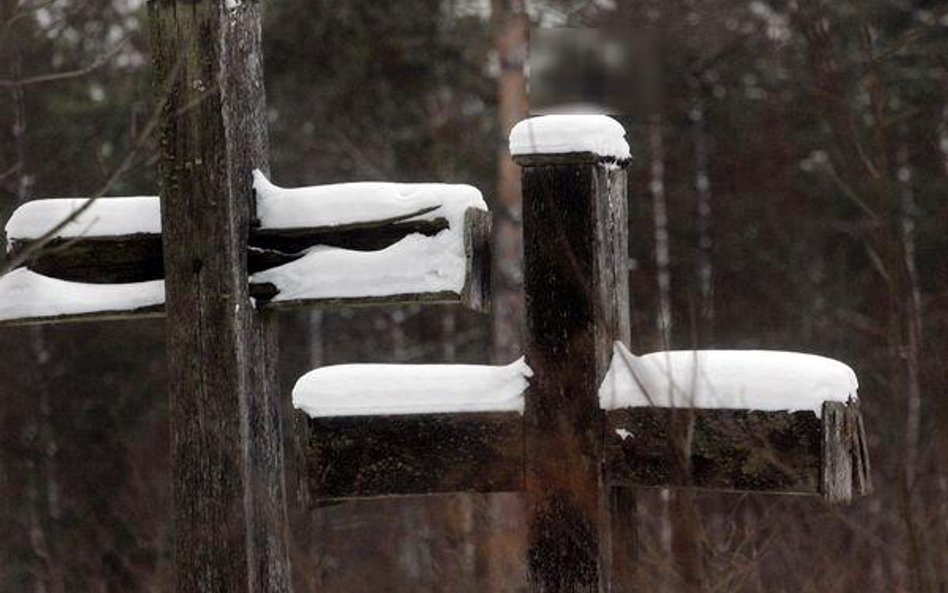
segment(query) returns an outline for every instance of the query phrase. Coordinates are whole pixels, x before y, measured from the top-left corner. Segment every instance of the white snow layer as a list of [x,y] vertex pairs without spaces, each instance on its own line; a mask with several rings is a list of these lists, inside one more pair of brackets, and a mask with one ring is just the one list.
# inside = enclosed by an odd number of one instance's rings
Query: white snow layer
[[610,157],[620,160],[630,159],[630,149],[624,137],[626,132],[620,123],[607,115],[548,115],[535,117],[521,121],[514,126],[509,136],[509,148],[512,155],[555,154],[590,152],[602,157]]
[[73,282],[47,277],[23,268],[18,268],[0,277],[0,320],[9,320],[42,317],[52,317],[109,311],[127,311],[165,303],[164,280],[121,284],[93,284]]
[[[158,196],[141,196],[143,197],[98,198],[84,211],[54,234],[52,238],[98,237],[128,235],[141,233],[156,234],[161,233],[160,202]],[[8,241],[36,239],[44,235],[83,206],[90,198],[36,199],[25,203],[14,211],[5,228]]]
[[[412,220],[428,220],[443,217],[450,221],[459,214],[462,219],[466,208],[488,209],[480,191],[473,186],[460,184],[370,182],[345,183],[285,189],[274,185],[257,169],[253,174],[257,200],[257,214],[263,229],[287,229],[332,226],[351,226],[373,221],[397,219]],[[415,213],[425,209],[432,210],[420,216]]]
[[631,407],[682,407],[779,411],[812,410],[819,418],[824,401],[846,401],[857,398],[858,381],[852,369],[839,361],[815,355],[791,352],[748,350],[702,350],[657,352],[640,356],[632,355],[623,344],[616,342],[612,362],[599,391],[600,407],[607,410]]
[[[284,189],[274,186],[257,170],[254,174],[259,216],[262,228],[290,228],[357,225],[371,221],[398,219],[417,220],[446,219],[449,227],[433,236],[412,233],[385,249],[374,251],[360,251],[324,246],[311,247],[301,259],[251,275],[252,283],[273,283],[279,290],[273,302],[317,299],[375,297],[438,292],[461,293],[466,278],[467,260],[464,241],[464,215],[468,208],[488,210],[479,190],[467,185],[432,184],[408,184],[371,182]],[[417,215],[424,208],[432,211]]]
[[297,381],[292,393],[294,407],[303,411],[311,417],[421,414],[470,412],[523,412],[524,392],[533,373],[522,357],[510,365],[500,366],[453,364],[404,365],[394,364],[349,364],[324,367],[308,372]]
[[447,229],[432,237],[412,233],[385,249],[377,251],[359,251],[323,246],[311,248],[305,256],[290,263],[253,274],[250,280],[255,283],[273,283],[280,292],[273,298],[273,302],[316,299],[373,297],[440,292],[460,293],[464,285],[466,273],[466,259],[462,236],[457,237],[451,229]]

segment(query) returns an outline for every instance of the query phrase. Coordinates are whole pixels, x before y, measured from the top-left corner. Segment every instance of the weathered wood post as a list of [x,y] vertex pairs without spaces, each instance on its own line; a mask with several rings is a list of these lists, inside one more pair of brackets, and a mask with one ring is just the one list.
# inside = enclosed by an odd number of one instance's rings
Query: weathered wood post
[[[627,277],[626,171],[629,154],[622,127],[606,116],[555,116],[524,120],[511,133],[511,150],[522,171],[524,216],[525,284],[527,328],[526,360],[534,372],[525,406],[525,483],[529,525],[528,562],[532,590],[542,593],[609,591],[613,521],[610,517],[610,493],[602,462],[604,416],[596,395],[611,362],[614,340],[629,340],[629,297]],[[628,512],[635,507],[618,491],[614,504]]]
[[166,289],[167,339],[171,408],[177,592],[274,592],[290,590],[281,427],[275,390],[272,322],[254,308],[248,295],[247,242],[254,203],[251,170],[267,166],[266,116],[260,47],[260,2],[245,0],[232,7],[226,0],[150,0],[149,13],[157,98],[161,105],[161,217]]

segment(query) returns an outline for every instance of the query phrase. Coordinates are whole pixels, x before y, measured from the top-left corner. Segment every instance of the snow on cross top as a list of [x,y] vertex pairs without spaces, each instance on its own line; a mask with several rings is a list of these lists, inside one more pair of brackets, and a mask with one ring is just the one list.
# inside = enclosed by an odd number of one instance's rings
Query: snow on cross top
[[509,148],[512,155],[560,154],[575,153],[592,153],[599,156],[624,161],[630,159],[630,150],[625,138],[625,130],[619,122],[605,115],[548,115],[535,117],[521,121],[514,126],[509,136]]
[[293,406],[313,417],[422,414],[473,412],[523,412],[524,392],[533,373],[522,357],[514,363],[504,366],[457,364],[431,364],[411,365],[389,364],[346,364],[319,368],[305,374],[297,382],[292,391]]
[[[161,232],[160,205],[158,196],[143,196],[139,197],[99,197],[85,210],[56,232],[51,238],[109,237],[139,234],[157,234]],[[37,239],[43,236],[86,204],[90,198],[55,198],[29,201],[17,208],[5,226],[8,241]]]
[[709,409],[748,409],[764,411],[789,411],[812,410],[819,418],[824,401],[846,401],[857,398],[858,381],[853,370],[842,362],[816,355],[790,352],[751,350],[710,350],[657,352],[640,356],[632,355],[623,344],[616,342],[611,366],[599,389],[600,407],[607,410],[631,407],[689,407]]
[[338,227],[355,226],[375,221],[428,220],[443,217],[453,226],[459,226],[468,207],[487,211],[481,192],[473,186],[461,184],[372,182],[358,182],[291,188],[282,188],[271,183],[258,169],[253,172],[257,203],[257,214],[263,229],[285,229],[315,227]]

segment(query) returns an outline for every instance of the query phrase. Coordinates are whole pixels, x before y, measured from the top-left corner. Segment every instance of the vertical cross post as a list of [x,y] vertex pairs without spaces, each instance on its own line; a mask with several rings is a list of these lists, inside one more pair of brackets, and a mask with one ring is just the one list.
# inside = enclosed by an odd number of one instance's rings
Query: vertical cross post
[[[535,374],[527,393],[525,413],[526,495],[529,529],[527,558],[532,591],[547,593],[585,592],[597,593],[609,590],[612,555],[612,522],[609,503],[625,512],[635,508],[621,492],[610,493],[602,465],[604,418],[598,402],[598,390],[610,363],[615,340],[629,340],[629,297],[627,277],[626,173],[622,165],[593,152],[528,153],[530,147],[515,149],[516,128],[510,139],[516,160],[522,167],[527,334],[526,357]],[[543,129],[535,129],[540,145],[543,141]],[[531,132],[519,132],[529,139]]]
[[251,170],[267,166],[266,120],[260,48],[260,2],[245,0],[234,6],[224,0],[150,0],[149,13],[157,96],[161,110],[161,218],[166,288],[167,340],[172,428],[176,590],[180,592],[281,592],[290,590],[281,426],[274,381],[273,323],[254,308],[248,295],[247,238],[254,205]]

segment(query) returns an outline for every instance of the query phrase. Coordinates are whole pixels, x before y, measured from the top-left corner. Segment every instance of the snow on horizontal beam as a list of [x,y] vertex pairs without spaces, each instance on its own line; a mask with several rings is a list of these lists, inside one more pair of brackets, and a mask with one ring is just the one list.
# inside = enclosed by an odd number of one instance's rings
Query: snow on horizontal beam
[[523,489],[523,417],[524,393],[532,372],[522,359],[506,366],[466,365],[411,365],[355,364],[324,367],[305,374],[293,389],[293,405],[309,417],[309,433],[305,448],[305,474],[312,499],[332,499],[453,492],[497,492]]
[[24,268],[19,268],[0,277],[0,324],[18,324],[48,322],[61,322],[88,319],[105,319],[160,314],[164,301],[164,284],[162,280],[134,283],[112,284],[91,284],[65,281],[41,275]]
[[52,239],[62,239],[130,236],[138,234],[157,234],[161,233],[160,204],[158,196],[142,196],[138,197],[103,197],[95,199],[89,206],[76,215],[88,202],[90,198],[39,199],[27,202],[16,209],[5,226],[8,245],[12,242],[34,240],[46,235],[62,222],[75,215],[73,219],[48,237]]
[[[479,191],[471,186],[444,184],[354,183],[286,189],[276,187],[255,171],[260,226],[250,229],[248,261],[253,293],[259,302],[281,307],[299,305],[348,305],[397,302],[460,303],[477,310],[486,310],[489,298],[489,256],[490,215]],[[156,280],[163,277],[159,198],[101,198],[53,236],[53,242],[27,257],[26,267],[47,276],[75,282],[122,283]],[[17,209],[7,226],[9,252],[15,257],[86,203],[88,199],[34,200]]]
[[391,364],[350,364],[322,367],[306,373],[297,382],[292,391],[293,405],[311,417],[352,416],[488,412],[523,412],[524,392],[533,373],[523,358],[505,366],[455,364],[429,364],[413,365]]
[[317,303],[350,305],[395,302],[461,302],[477,310],[486,309],[488,297],[489,243],[489,220],[486,213],[469,209],[469,216],[462,228],[451,227],[431,236],[414,233],[381,250],[367,251],[320,246],[309,249],[298,260],[251,275],[253,294],[273,306],[295,306]]
[[257,197],[257,214],[261,229],[270,230],[277,229],[336,228],[359,227],[405,221],[432,220],[444,217],[453,227],[463,224],[464,213],[470,208],[487,211],[487,207],[479,190],[473,186],[461,184],[370,182],[343,183],[293,188],[276,187],[259,171],[254,171],[254,186]]
[[[472,186],[461,184],[420,183],[358,182],[284,189],[271,184],[260,171],[254,171],[254,185],[257,195],[257,212],[261,229],[317,229],[378,226],[406,220],[414,221],[447,218],[449,222],[462,223],[466,209],[472,208],[487,211],[487,207],[479,190]],[[91,198],[61,198],[32,200],[18,207],[4,226],[8,242],[34,240],[44,236],[70,217],[75,218],[46,238],[59,239],[120,237],[141,234],[157,234],[161,233],[160,200],[158,196],[104,197],[95,199],[86,207]]]
[[630,150],[625,138],[625,130],[619,122],[605,115],[544,115],[523,120],[516,124],[511,131],[509,139],[509,149],[514,158],[535,155],[558,155],[586,153],[602,158],[623,162],[630,160]]
[[710,350],[657,352],[640,356],[633,355],[617,341],[609,370],[599,389],[600,406],[607,410],[638,407],[664,407],[777,411],[810,410],[819,418],[825,401],[845,402],[857,399],[858,383],[855,374],[850,367],[838,361],[816,355],[790,352],[747,350]]

